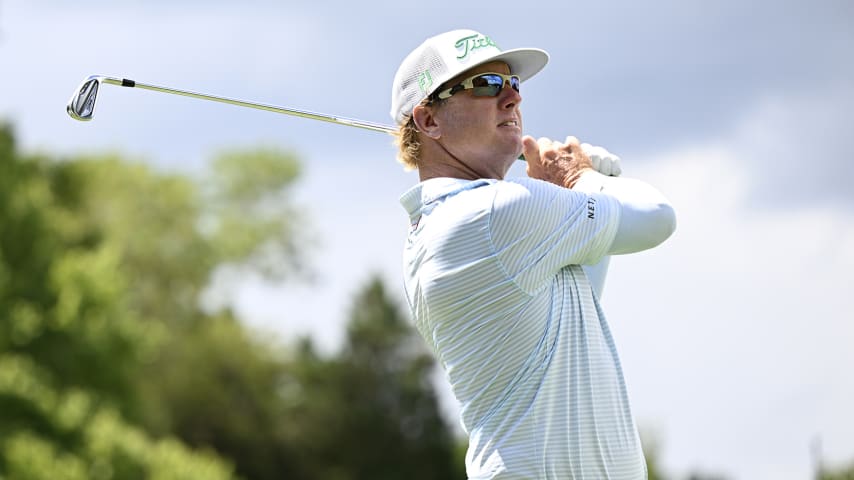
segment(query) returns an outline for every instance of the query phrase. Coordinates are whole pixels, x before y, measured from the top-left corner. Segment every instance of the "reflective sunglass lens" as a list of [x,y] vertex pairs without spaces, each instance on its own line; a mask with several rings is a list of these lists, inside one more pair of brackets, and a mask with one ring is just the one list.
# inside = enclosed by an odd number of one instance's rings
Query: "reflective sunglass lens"
[[[474,96],[497,96],[503,88],[505,81],[504,77],[494,74],[485,74],[472,79],[473,90]],[[520,86],[520,82],[517,76],[508,76],[511,88],[518,92],[519,92]]]
[[472,78],[473,92],[475,96],[497,96],[503,87],[504,80],[500,76],[487,74]]
[[434,94],[434,99],[446,99],[461,91],[468,89],[472,90],[474,96],[487,97],[495,97],[499,95],[504,86],[505,82],[509,82],[511,87],[518,93],[520,90],[520,80],[518,76],[512,75],[504,75],[496,73],[485,73],[471,77],[452,87]]

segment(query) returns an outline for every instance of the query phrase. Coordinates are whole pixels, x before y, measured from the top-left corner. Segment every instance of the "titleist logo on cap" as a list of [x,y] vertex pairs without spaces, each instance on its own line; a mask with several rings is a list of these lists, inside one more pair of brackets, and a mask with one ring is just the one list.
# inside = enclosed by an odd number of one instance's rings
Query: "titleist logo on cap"
[[489,36],[478,34],[473,34],[460,39],[455,43],[455,47],[462,53],[456,57],[459,60],[463,60],[473,51],[481,48],[490,47],[501,50]]

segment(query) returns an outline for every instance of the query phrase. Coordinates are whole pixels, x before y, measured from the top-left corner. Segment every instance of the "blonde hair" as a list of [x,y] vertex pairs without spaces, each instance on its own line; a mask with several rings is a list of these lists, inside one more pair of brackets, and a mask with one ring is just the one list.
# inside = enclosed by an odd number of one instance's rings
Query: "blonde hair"
[[421,152],[421,143],[419,137],[419,132],[412,117],[413,116],[409,116],[408,120],[402,124],[397,132],[395,132],[395,144],[398,148],[397,160],[404,166],[404,170],[410,171],[418,168]]
[[[413,115],[411,114],[406,117],[406,121],[400,126],[398,131],[394,133],[395,139],[394,143],[398,148],[397,160],[403,165],[405,170],[409,171],[417,169],[421,160],[422,144],[419,137],[419,130],[415,123]],[[442,99],[428,97],[423,99],[419,105],[428,107],[434,110],[441,108],[448,102],[448,99]]]

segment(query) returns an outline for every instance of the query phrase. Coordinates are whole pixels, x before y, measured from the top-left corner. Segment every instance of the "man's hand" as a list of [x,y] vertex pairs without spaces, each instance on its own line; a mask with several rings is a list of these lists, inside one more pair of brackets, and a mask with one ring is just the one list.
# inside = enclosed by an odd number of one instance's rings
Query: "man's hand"
[[569,188],[573,186],[584,172],[593,169],[593,165],[576,138],[569,135],[564,143],[559,142],[546,138],[540,138],[537,142],[530,136],[523,137],[524,155],[527,162],[527,173],[529,177],[538,179]]

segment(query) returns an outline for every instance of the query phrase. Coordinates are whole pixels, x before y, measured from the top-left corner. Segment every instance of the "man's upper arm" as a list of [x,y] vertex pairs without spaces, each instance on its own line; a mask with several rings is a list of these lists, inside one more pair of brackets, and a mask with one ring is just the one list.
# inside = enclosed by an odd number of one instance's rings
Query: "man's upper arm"
[[525,290],[532,291],[554,276],[556,272],[567,265],[596,263],[605,255],[612,244],[619,223],[620,209],[617,200],[605,195],[580,193],[537,180],[527,179],[499,182],[494,202],[490,227],[490,231],[494,247],[507,273]]

